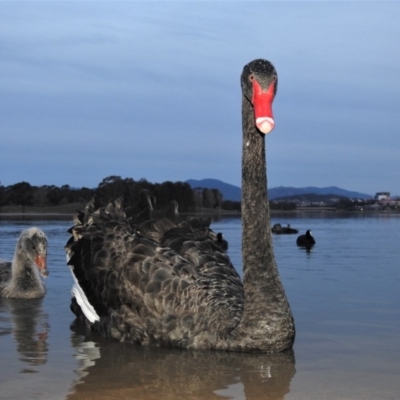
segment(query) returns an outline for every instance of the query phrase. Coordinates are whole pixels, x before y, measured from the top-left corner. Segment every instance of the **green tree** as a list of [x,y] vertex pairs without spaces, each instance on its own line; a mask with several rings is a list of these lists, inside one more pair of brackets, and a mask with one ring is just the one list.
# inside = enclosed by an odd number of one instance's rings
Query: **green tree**
[[113,199],[116,199],[124,195],[125,189],[124,180],[119,176],[112,175],[105,178],[101,181],[96,190],[96,193],[103,202],[107,202]]
[[8,201],[8,197],[6,189],[3,185],[2,186],[0,181],[0,212],[2,207],[2,206],[6,205]]
[[25,182],[21,182],[16,184],[15,184],[8,187],[11,202],[14,204],[22,207],[22,211],[24,214],[26,206],[32,205],[33,201],[33,195],[34,189],[29,183]]
[[34,191],[33,196],[33,204],[41,207],[42,209],[48,202],[47,196],[48,192],[48,189],[44,186],[40,187],[39,187]]

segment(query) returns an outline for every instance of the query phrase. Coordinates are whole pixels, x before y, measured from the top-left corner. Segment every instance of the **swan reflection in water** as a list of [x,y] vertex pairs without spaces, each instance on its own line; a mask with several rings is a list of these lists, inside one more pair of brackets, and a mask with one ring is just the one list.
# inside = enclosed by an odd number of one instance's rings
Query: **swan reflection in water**
[[1,330],[2,335],[12,334],[15,342],[20,361],[29,366],[28,368],[24,368],[19,372],[37,372],[33,367],[45,364],[48,358],[48,346],[47,339],[49,330],[48,315],[42,311],[42,298],[38,299],[0,299],[0,309],[3,316]]
[[73,385],[67,400],[75,400],[85,398],[108,399],[112,398],[169,399],[210,399],[233,398],[276,400],[283,399],[290,390],[290,383],[295,373],[295,359],[293,350],[278,354],[234,353],[215,351],[196,351],[135,346],[106,340],[85,331],[81,323],[75,321],[71,327],[73,333],[71,339],[79,365],[77,381]]

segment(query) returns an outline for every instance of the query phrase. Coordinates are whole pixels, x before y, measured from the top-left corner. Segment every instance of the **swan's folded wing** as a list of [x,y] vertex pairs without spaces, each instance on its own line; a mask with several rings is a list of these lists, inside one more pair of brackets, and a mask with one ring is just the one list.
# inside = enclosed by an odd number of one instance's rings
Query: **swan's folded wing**
[[[145,330],[142,317],[143,309],[143,298],[142,289],[144,281],[132,279],[138,275],[136,272],[140,265],[139,261],[145,257],[146,252],[151,251],[151,247],[140,244],[136,239],[128,224],[106,218],[100,222],[94,222],[89,225],[78,225],[71,230],[73,235],[67,246],[67,252],[70,256],[68,263],[76,281],[76,285],[82,290],[88,302],[99,318],[100,330],[103,325],[105,330],[115,326],[114,331],[106,332],[107,336],[115,337],[119,340],[129,326],[130,341],[143,342]],[[81,310],[91,322],[93,322],[79,303],[77,297],[77,302],[81,306]]]
[[[176,226],[161,220],[146,223],[140,227],[132,227],[125,218],[113,218],[112,213],[96,213],[89,224],[72,227],[72,238],[66,247],[70,255],[69,264],[76,280],[91,305],[100,319],[99,328],[109,336],[121,341],[136,342],[144,344],[155,342],[173,346],[190,346],[190,341],[202,331],[210,331],[229,333],[238,323],[243,312],[243,287],[240,279],[227,257],[218,246],[216,235],[207,227],[187,225]],[[154,240],[154,230],[159,241]]]

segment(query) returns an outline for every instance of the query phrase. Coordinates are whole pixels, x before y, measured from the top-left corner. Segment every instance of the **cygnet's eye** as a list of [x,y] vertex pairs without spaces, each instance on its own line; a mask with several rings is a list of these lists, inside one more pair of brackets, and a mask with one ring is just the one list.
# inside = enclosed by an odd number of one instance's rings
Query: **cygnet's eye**
[[252,73],[249,77],[249,81],[253,81],[255,79],[253,74]]

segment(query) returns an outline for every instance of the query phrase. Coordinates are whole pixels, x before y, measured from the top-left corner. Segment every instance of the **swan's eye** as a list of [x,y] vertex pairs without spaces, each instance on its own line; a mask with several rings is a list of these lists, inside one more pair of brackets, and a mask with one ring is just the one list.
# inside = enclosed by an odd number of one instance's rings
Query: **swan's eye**
[[249,77],[249,81],[253,81],[255,79],[253,74],[252,73]]

